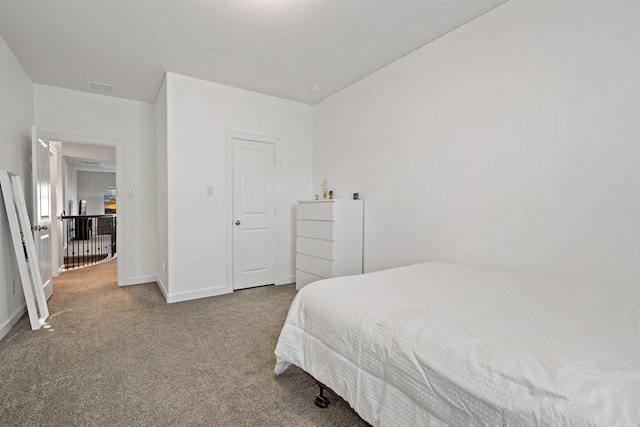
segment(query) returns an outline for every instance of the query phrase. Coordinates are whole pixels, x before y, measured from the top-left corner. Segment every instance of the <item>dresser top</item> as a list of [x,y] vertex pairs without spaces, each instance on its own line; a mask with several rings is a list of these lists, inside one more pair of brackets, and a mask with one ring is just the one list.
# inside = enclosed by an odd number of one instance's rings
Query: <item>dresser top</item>
[[315,200],[311,199],[313,200],[302,200],[297,202],[300,203],[363,203],[363,200],[359,199],[358,200],[346,199],[327,199]]

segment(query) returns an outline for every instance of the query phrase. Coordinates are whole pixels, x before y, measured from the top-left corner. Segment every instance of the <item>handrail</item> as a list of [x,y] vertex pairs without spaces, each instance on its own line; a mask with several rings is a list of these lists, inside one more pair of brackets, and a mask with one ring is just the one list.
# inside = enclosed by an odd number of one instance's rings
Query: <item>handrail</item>
[[63,244],[64,266],[65,270],[73,269],[103,262],[113,258],[116,254],[116,214],[106,214],[102,215],[62,215],[58,217],[62,224]]
[[102,218],[113,217],[117,217],[117,215],[115,214],[104,214],[100,215],[63,215],[59,216],[60,219],[81,218]]

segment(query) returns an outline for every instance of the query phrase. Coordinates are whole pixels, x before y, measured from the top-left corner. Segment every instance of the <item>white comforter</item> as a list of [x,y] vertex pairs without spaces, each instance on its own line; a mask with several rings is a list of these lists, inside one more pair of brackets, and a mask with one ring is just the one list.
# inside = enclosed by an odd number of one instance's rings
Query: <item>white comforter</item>
[[559,282],[500,272],[442,263],[427,263],[362,275],[324,280],[309,285],[301,290],[292,304],[275,351],[277,358],[275,372],[279,375],[294,363],[347,400],[364,419],[374,425],[395,426],[447,425],[454,426],[485,425],[520,426],[564,425],[640,426],[640,293]]

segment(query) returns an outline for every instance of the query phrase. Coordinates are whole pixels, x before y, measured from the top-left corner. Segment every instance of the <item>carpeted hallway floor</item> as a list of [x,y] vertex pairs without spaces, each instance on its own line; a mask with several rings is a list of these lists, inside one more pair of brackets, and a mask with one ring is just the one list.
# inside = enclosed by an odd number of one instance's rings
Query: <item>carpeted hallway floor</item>
[[343,400],[330,393],[331,405],[328,409],[317,408],[312,401],[318,391],[313,380],[298,368],[292,367],[280,377],[273,376],[275,357],[273,353],[279,332],[295,292],[293,285],[263,287],[240,291],[227,295],[167,305],[155,283],[120,288],[116,285],[115,260],[97,266],[65,273],[54,281],[54,292],[49,302],[51,328],[31,332],[26,315],[0,342],[0,426],[367,426]]

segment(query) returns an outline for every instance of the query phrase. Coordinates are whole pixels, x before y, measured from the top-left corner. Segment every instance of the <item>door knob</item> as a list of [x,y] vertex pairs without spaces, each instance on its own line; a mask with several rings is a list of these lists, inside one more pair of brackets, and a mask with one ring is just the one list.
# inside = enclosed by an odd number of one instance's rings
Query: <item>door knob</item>
[[241,223],[241,221],[240,220],[236,220],[235,223],[235,225],[240,225]]
[[39,231],[46,230],[49,228],[46,226],[42,226],[38,225],[34,227],[35,231]]

